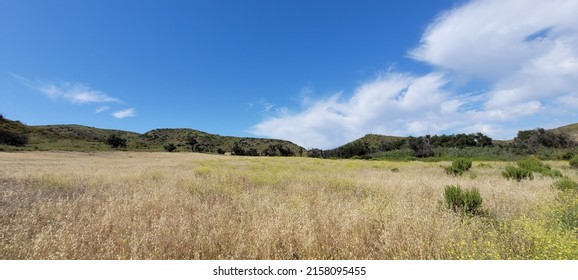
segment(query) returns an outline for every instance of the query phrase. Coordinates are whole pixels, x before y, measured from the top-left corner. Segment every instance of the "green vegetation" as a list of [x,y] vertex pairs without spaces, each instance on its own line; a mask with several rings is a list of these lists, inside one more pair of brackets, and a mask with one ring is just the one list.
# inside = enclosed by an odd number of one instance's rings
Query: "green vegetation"
[[505,167],[507,168],[502,173],[502,175],[509,180],[510,179],[514,179],[519,182],[524,179],[534,179],[533,173],[537,173],[545,176],[554,178],[558,177],[562,177],[562,173],[558,170],[552,169],[549,165],[542,162],[536,158],[529,158],[517,161],[518,168],[510,165]]
[[452,165],[444,168],[446,174],[450,175],[459,176],[463,175],[463,173],[469,170],[472,166],[472,160],[464,158],[458,158],[452,162]]
[[573,158],[569,160],[569,165],[573,168],[578,169],[578,156],[574,156]]
[[[48,151],[52,150],[73,151],[110,151],[118,149],[129,151],[151,151],[192,152],[249,156],[304,156],[318,158],[345,158],[379,160],[411,161],[415,160],[430,161],[444,161],[465,158],[482,161],[492,160],[511,161],[520,160],[532,155],[544,160],[570,160],[578,151],[578,147],[574,139],[578,138],[578,126],[571,125],[558,129],[551,130],[537,129],[518,132],[518,136],[511,141],[495,141],[481,133],[446,135],[429,135],[417,137],[403,137],[369,134],[361,138],[334,149],[327,150],[315,149],[307,150],[286,140],[221,136],[192,129],[156,129],[142,134],[118,130],[102,129],[77,125],[60,125],[28,126],[16,121],[11,121],[0,115],[0,151],[22,151],[31,150]],[[126,140],[126,146],[122,143],[113,143],[107,142],[112,134]],[[571,164],[578,165],[574,160]]]
[[[110,151],[121,149],[128,151],[167,151],[167,147],[173,152],[180,152],[189,151],[205,153],[216,153],[223,154],[227,153],[250,156],[303,156],[305,149],[288,141],[273,139],[247,138],[222,136],[191,129],[157,129],[141,134],[127,131],[103,129],[78,125],[60,125],[28,126],[16,121],[9,120],[1,116],[0,121],[0,151],[14,151],[31,150],[48,151],[52,150],[69,151]],[[235,147],[237,153],[232,152]]]
[[578,146],[574,139],[578,137],[578,129],[572,134],[567,134],[568,129],[563,130],[547,130],[539,128],[533,130],[519,131],[517,137],[510,141],[495,141],[481,133],[446,135],[428,135],[417,137],[398,137],[369,134],[357,140],[331,150],[311,149],[309,155],[310,157],[331,158],[346,158],[409,161],[414,160],[439,161],[451,160],[461,157],[477,160],[491,160],[514,161],[526,158],[531,154],[545,160],[568,159],[577,152]]
[[172,152],[176,151],[177,147],[172,143],[169,143],[165,145],[164,148],[167,152]]
[[459,185],[450,185],[445,187],[444,192],[445,201],[448,208],[452,209],[455,213],[464,213],[472,215],[480,214],[481,212],[480,208],[482,204],[483,200],[477,188],[468,189],[466,190],[462,189]]
[[542,175],[554,178],[555,177],[562,177],[562,175],[560,171],[553,169],[547,164],[543,163],[543,162],[536,158],[528,158],[526,159],[517,161],[517,165],[521,168],[529,171],[538,173]]
[[112,134],[107,138],[106,143],[113,148],[118,149],[122,148],[126,149],[127,145],[127,140],[115,134]]
[[28,142],[27,130],[26,126],[18,121],[12,121],[5,118],[0,113],[0,145],[6,145],[10,146],[19,147],[25,146]]
[[515,180],[519,182],[525,179],[530,179],[530,180],[534,179],[534,177],[531,171],[523,168],[511,166],[512,165],[508,165],[507,167],[506,165],[505,171],[502,171],[502,175],[509,180],[511,179]]
[[[578,183],[567,177],[565,177],[560,180],[556,181],[553,186],[557,189],[563,191],[567,191],[578,190]],[[576,216],[577,217],[578,219],[578,216]]]

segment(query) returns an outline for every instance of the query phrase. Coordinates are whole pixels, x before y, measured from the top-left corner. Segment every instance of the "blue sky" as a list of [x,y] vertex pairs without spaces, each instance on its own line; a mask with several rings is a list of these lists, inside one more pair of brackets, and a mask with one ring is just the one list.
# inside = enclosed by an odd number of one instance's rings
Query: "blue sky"
[[548,128],[578,122],[578,1],[570,0],[376,1],[288,1],[249,0],[245,1],[115,1],[105,0],[63,1],[1,0],[0,5],[0,114],[30,125],[51,124],[75,124],[142,132],[157,128],[191,128],[224,135],[279,138],[289,140],[308,148],[332,148],[370,133],[407,136],[412,135],[483,132],[496,139],[510,139],[521,129]]

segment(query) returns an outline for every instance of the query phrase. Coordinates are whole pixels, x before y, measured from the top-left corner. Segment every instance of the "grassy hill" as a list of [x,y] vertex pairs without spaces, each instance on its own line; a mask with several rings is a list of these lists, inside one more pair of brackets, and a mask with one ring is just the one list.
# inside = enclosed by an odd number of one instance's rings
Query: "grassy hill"
[[578,123],[573,123],[575,124],[571,124],[557,128],[553,129],[554,131],[559,132],[565,133],[573,137],[574,140],[578,141]]
[[[176,152],[191,151],[213,153],[224,153],[237,151],[237,154],[244,152],[249,155],[281,155],[281,150],[287,155],[298,155],[306,154],[306,150],[295,144],[285,140],[223,136],[187,128],[177,129],[157,129],[141,134],[127,131],[97,128],[79,125],[56,125],[28,126],[18,121],[9,120],[0,115],[0,129],[3,135],[13,136],[11,135],[24,136],[27,140],[26,146],[16,145],[0,142],[0,151],[33,150],[91,151],[110,151],[115,150],[106,143],[107,138],[113,134],[127,140],[126,150],[133,151],[165,151],[165,145],[172,144],[176,147]],[[189,145],[192,139],[197,144],[193,146]]]
[[[169,128],[152,130],[139,136],[134,142],[137,147],[145,147],[150,150],[164,150],[164,145],[171,143],[176,146],[177,151],[189,151],[193,150],[201,152],[220,153],[234,152],[235,148],[248,152],[252,149],[260,155],[265,155],[265,152],[272,147],[284,147],[290,151],[294,155],[298,155],[305,154],[305,149],[289,141],[275,139],[253,138],[244,137],[222,136],[192,129],[180,128],[182,129],[170,129]],[[196,143],[193,148],[190,144],[191,137]]]

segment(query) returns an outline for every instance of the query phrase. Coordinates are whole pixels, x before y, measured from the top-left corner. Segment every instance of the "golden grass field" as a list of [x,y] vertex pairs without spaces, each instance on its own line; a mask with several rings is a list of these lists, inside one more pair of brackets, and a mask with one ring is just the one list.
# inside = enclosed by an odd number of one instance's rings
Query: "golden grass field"
[[[560,199],[558,191],[550,186],[557,180],[539,175],[533,180],[519,182],[506,180],[501,174],[507,162],[474,162],[472,170],[461,177],[448,176],[441,167],[450,163],[402,162],[292,158],[238,157],[187,153],[100,152],[96,153],[51,152],[23,152],[19,153],[0,153],[0,259],[419,259],[578,259],[578,237],[576,231],[560,225],[556,218],[567,203],[578,203]],[[457,184],[465,188],[476,187],[481,191],[485,216],[463,217],[444,206],[444,186]],[[578,173],[568,167],[568,162],[547,162],[574,180],[578,180]]]

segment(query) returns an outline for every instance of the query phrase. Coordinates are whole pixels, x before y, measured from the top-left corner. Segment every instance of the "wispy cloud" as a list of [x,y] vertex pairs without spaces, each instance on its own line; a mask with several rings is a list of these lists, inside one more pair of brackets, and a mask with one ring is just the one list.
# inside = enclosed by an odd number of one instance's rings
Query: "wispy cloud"
[[[287,139],[308,147],[328,148],[337,146],[371,132],[398,135],[433,133],[482,132],[499,139],[511,137],[524,126],[527,120],[546,119],[575,121],[578,102],[578,1],[570,0],[543,1],[539,0],[474,0],[443,13],[431,22],[416,48],[409,50],[409,56],[414,59],[432,65],[435,70],[425,75],[417,75],[410,73],[399,73],[392,69],[378,78],[364,83],[351,94],[340,93],[324,99],[307,100],[299,111],[278,113],[252,127],[251,132],[256,135]],[[471,88],[481,84],[480,88]]]
[[25,85],[38,91],[50,98],[56,100],[64,100],[73,104],[104,103],[115,103],[122,102],[118,99],[110,96],[106,93],[96,89],[93,89],[82,83],[68,82],[59,82],[57,83],[53,82],[35,81],[13,74],[12,75]]
[[109,106],[101,106],[97,108],[96,107],[95,113],[100,113],[111,109],[110,108]]
[[112,116],[118,119],[123,119],[128,117],[132,117],[136,116],[136,110],[133,108],[130,108],[122,110],[112,113]]

